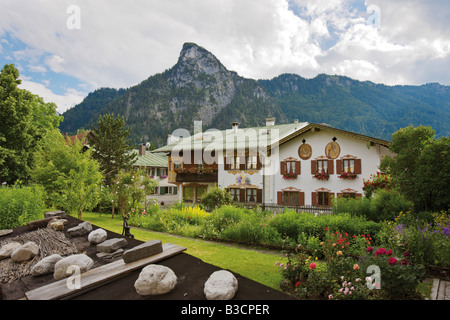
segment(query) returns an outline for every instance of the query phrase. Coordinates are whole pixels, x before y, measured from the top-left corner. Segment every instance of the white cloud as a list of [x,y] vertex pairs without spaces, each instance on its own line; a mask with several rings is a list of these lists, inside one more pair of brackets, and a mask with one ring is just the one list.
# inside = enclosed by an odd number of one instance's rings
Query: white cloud
[[[425,1],[363,0],[237,0],[219,1],[197,0],[136,0],[127,2],[120,0],[31,0],[9,1],[1,0],[3,5],[0,14],[0,35],[7,33],[26,44],[27,48],[15,51],[14,58],[32,67],[69,75],[80,80],[89,90],[105,86],[119,88],[129,87],[174,65],[184,42],[194,42],[204,47],[218,57],[228,69],[236,71],[243,76],[257,79],[274,77],[284,72],[295,73],[305,77],[313,77],[319,73],[338,73],[364,80],[387,83],[416,84],[434,81],[450,84],[450,76],[442,66],[450,65],[450,9],[444,0]],[[69,29],[66,22],[71,16],[65,11],[71,4],[80,7],[80,29]],[[379,8],[380,29],[367,24],[370,13],[365,9],[373,4]]]
[[69,108],[79,103],[83,100],[86,95],[86,92],[80,92],[74,89],[69,89],[62,95],[55,94],[54,92],[49,89],[43,84],[31,81],[26,76],[25,78],[21,76],[22,83],[19,87],[22,89],[25,89],[43,98],[44,102],[48,103],[52,102],[56,104],[58,112],[62,113]]

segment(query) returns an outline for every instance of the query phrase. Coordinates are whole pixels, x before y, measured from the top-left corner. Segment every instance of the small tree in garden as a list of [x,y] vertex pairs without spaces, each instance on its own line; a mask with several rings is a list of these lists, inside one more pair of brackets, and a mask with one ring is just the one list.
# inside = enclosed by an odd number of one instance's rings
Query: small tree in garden
[[91,158],[90,150],[84,150],[83,146],[79,140],[73,143],[67,144],[64,138],[58,131],[54,130],[46,134],[43,139],[42,144],[34,154],[35,162],[35,168],[32,174],[33,181],[40,184],[45,187],[47,202],[47,206],[55,206],[65,210],[71,213],[76,211],[81,220],[83,211],[94,208],[100,199],[100,191],[102,176],[99,170],[99,164],[95,160]]
[[220,188],[216,185],[214,187],[210,188],[208,192],[203,195],[201,199],[201,203],[207,208],[211,210],[215,210],[214,209],[223,205],[227,205],[232,203],[232,199],[230,194],[225,190]]
[[132,209],[144,203],[146,196],[152,193],[157,184],[154,180],[148,177],[143,170],[137,170],[135,171],[132,170],[128,171],[120,171],[113,182],[113,192],[115,193],[117,201],[117,207],[120,213],[123,217],[128,216]]
[[386,172],[391,173],[392,181],[397,187],[409,200],[414,202],[414,208],[418,211],[429,210],[433,211],[448,210],[450,205],[450,194],[448,191],[448,184],[450,180],[450,138],[446,137],[439,138],[435,138],[435,132],[431,127],[419,126],[417,127],[409,126],[399,130],[394,133],[390,150],[396,154],[394,157],[388,156],[384,157],[380,167]]

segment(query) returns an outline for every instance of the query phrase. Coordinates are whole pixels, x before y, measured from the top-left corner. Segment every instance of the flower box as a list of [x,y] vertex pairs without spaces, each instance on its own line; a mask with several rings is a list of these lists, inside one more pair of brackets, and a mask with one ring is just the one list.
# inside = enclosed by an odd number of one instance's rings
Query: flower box
[[329,174],[324,172],[320,172],[322,173],[317,173],[312,177],[315,178],[318,180],[327,181],[329,178]]
[[293,173],[287,173],[283,175],[283,179],[286,180],[293,180],[297,179],[297,174]]
[[342,172],[341,175],[338,176],[339,178],[344,179],[352,180],[357,178],[357,174],[356,173]]

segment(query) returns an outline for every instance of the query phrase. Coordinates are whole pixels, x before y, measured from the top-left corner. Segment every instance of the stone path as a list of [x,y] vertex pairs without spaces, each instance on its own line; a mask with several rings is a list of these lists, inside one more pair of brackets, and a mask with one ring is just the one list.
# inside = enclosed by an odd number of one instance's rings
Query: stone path
[[441,279],[435,278],[433,281],[433,286],[430,298],[430,300],[450,300],[450,281],[443,280]]

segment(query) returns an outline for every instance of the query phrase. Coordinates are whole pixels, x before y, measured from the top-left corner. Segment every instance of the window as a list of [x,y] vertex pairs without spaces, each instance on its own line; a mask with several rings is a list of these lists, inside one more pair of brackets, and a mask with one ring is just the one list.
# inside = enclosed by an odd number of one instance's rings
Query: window
[[321,172],[328,173],[328,161],[326,160],[317,160],[317,173],[323,173]]
[[296,162],[294,161],[286,161],[286,168],[285,173],[294,174],[298,174],[298,172],[296,172]]
[[230,160],[230,169],[233,170],[239,170],[240,168],[240,157],[231,157],[229,158]]
[[317,202],[318,205],[327,206],[329,205],[328,198],[329,200],[329,192],[319,192],[317,193],[318,197]]
[[234,188],[230,188],[229,191],[231,195],[233,201],[236,202],[241,202],[240,195],[240,189]]
[[250,188],[246,189],[246,202],[257,202],[257,189],[253,189]]
[[248,170],[255,169],[255,171],[258,167],[258,163],[257,158],[259,158],[255,155],[251,155],[253,156],[248,156],[247,159],[246,167]]
[[299,192],[284,192],[284,204],[287,205],[294,206],[298,205],[299,201]]
[[343,161],[342,159],[343,171],[343,172],[350,173],[355,173],[355,160],[353,159],[344,159]]
[[353,156],[348,155],[344,159],[344,157],[340,159],[336,160],[336,166],[337,174],[349,173],[354,174],[361,174],[361,159],[359,159]]

